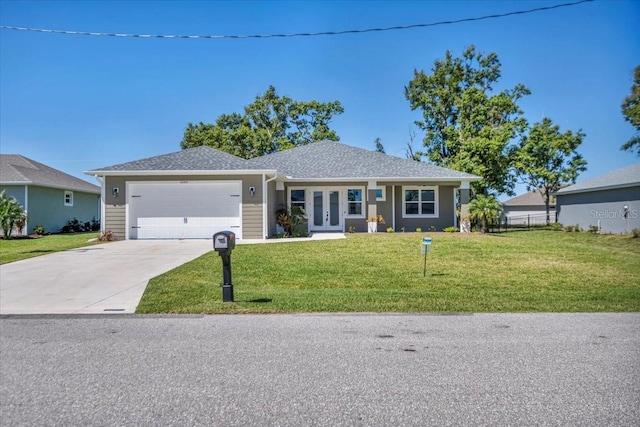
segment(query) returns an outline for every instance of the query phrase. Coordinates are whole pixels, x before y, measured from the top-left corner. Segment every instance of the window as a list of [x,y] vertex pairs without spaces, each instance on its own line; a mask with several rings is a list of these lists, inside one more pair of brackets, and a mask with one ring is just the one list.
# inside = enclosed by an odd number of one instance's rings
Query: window
[[73,206],[73,200],[74,198],[73,191],[65,191],[64,194],[64,206]]
[[353,216],[364,217],[364,198],[363,196],[364,192],[364,188],[351,188],[347,190],[347,216]]
[[290,209],[295,207],[301,209],[305,213],[305,189],[290,189]]
[[384,187],[380,188],[377,188],[376,191],[376,201],[385,201],[386,199],[386,188]]
[[434,217],[438,215],[437,204],[437,187],[403,187],[403,217]]

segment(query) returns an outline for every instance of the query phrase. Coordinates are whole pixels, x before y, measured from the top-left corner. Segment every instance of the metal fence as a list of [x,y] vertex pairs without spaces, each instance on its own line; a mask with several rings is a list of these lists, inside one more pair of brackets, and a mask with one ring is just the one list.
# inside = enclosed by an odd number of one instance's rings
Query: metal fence
[[[494,232],[498,232],[514,230],[530,230],[547,226],[546,217],[546,213],[540,214],[532,214],[512,216],[502,216],[496,221],[489,224],[489,231]],[[550,223],[557,222],[557,213],[553,212],[550,212]]]

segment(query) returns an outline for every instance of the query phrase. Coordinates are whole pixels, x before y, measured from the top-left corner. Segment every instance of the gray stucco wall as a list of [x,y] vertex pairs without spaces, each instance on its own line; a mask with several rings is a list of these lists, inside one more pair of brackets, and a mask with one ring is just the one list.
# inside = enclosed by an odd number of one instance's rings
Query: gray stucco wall
[[[626,188],[586,192],[566,195],[558,194],[556,200],[556,205],[558,213],[558,222],[567,225],[580,225],[581,228],[586,229],[600,221],[601,233],[622,233],[629,232],[635,228],[640,228],[640,186]],[[628,206],[628,214],[626,219],[624,216],[624,205]]]
[[403,218],[402,212],[403,206],[403,187],[399,185],[395,187],[396,221],[396,231],[400,231],[403,226],[407,232],[413,232],[419,227],[424,231],[428,231],[430,227],[435,227],[437,231],[441,231],[445,228],[454,225],[455,219],[454,192],[455,186],[438,185],[438,218]]
[[[117,239],[125,238],[125,207],[127,198],[126,187],[126,182],[179,181],[215,181],[219,180],[226,181],[242,181],[242,239],[263,239],[262,232],[263,225],[262,218],[263,212],[262,205],[263,195],[262,175],[241,176],[235,175],[216,175],[212,176],[128,176],[106,177],[105,184],[105,217],[105,229],[113,232]],[[115,186],[120,189],[117,197],[113,196],[112,190]],[[255,187],[255,192],[253,196],[249,196],[249,187]]]
[[14,198],[24,209],[25,205],[25,185],[2,185],[0,188],[0,192],[6,190],[5,195],[9,198]]

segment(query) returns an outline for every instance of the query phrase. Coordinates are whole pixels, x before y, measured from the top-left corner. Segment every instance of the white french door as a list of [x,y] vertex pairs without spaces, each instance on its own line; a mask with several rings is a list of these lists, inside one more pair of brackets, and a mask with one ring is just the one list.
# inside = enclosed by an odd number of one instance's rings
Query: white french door
[[341,193],[340,189],[324,188],[326,189],[312,189],[311,214],[309,217],[309,227],[310,231],[343,231],[343,222]]

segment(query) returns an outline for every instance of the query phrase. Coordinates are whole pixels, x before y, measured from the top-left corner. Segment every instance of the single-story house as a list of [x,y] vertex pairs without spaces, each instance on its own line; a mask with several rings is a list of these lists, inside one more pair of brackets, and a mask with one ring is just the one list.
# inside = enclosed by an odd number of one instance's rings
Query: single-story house
[[627,233],[634,229],[640,229],[640,162],[632,165],[564,188],[556,192],[558,222],[567,225],[579,225],[582,229],[587,229],[591,226],[598,226],[602,233]]
[[398,231],[403,227],[410,232],[419,227],[426,231],[432,226],[439,230],[456,224],[456,198],[460,198],[462,212],[466,212],[470,183],[479,180],[477,176],[329,141],[322,141],[247,160],[204,146],[85,172],[102,180],[103,227],[122,239],[178,238],[211,238],[213,233],[227,229],[235,232],[239,239],[264,239],[276,235],[276,212],[283,207],[302,207],[308,220],[304,225],[309,232],[334,231],[367,231],[367,218],[382,215],[386,223],[380,231],[389,226]]
[[20,155],[1,154],[0,159],[0,191],[6,190],[6,195],[15,198],[27,213],[28,220],[27,224],[23,230],[23,234],[32,234],[36,226],[43,226],[46,232],[59,232],[66,223],[74,218],[82,222],[100,221],[100,187]]
[[[546,224],[546,209],[544,200],[540,191],[536,189],[507,200],[502,203],[503,207],[503,216],[509,225],[519,225],[542,224]],[[549,214],[551,222],[555,222],[556,218],[555,201],[555,196],[551,196]]]

